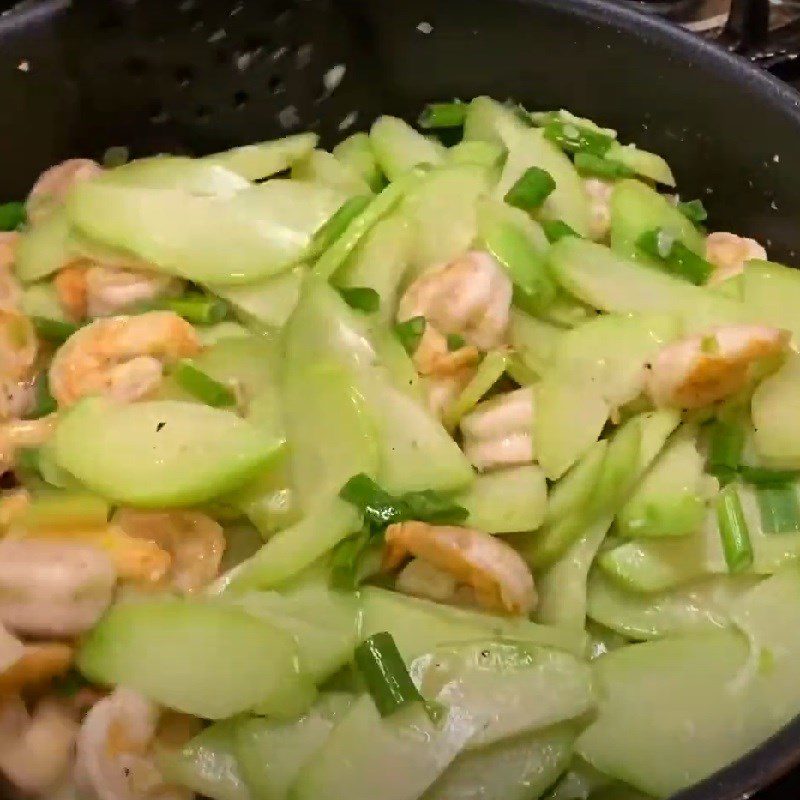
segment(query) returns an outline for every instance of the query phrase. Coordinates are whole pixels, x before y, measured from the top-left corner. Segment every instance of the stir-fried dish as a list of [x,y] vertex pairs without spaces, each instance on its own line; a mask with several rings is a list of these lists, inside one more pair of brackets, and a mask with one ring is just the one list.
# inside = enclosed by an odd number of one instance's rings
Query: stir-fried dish
[[41,175],[25,202],[0,205],[0,458],[0,774],[20,796],[61,800],[560,800],[665,797],[745,754],[800,712],[796,665],[800,656],[800,273],[773,262],[755,240],[708,230],[703,203],[680,195],[663,158],[619,141],[616,132],[564,111],[537,112],[480,98],[428,106],[417,129],[388,115],[326,152],[310,132],[200,158],[159,156],[106,167],[79,158]]

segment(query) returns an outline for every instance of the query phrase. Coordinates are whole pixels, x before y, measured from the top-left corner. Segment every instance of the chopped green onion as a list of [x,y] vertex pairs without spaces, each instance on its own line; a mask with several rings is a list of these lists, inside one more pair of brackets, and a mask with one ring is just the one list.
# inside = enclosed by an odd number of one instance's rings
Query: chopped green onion
[[730,482],[735,476],[739,468],[745,437],[744,429],[741,425],[722,420],[716,420],[711,426],[709,436],[709,448],[707,462],[707,471],[717,477],[724,484]]
[[419,126],[426,129],[458,127],[463,125],[466,117],[467,105],[457,100],[450,103],[431,103],[426,106],[420,115],[418,120]]
[[461,334],[448,334],[446,337],[446,342],[448,351],[453,352],[457,351],[466,345],[466,340]]
[[227,386],[211,377],[197,367],[187,358],[178,363],[174,371],[174,377],[182,388],[205,404],[214,407],[228,407],[236,404],[236,397],[233,391]]
[[781,485],[761,485],[756,488],[756,495],[759,507],[762,528],[767,534],[800,532],[800,509],[794,483]]
[[637,173],[629,167],[621,162],[612,159],[608,159],[590,152],[577,152],[574,158],[574,164],[577,170],[583,175],[588,175],[613,180],[623,178],[632,177]]
[[563,150],[571,153],[592,155],[598,157],[602,157],[616,141],[608,135],[583,127],[568,121],[553,120],[546,123],[543,129],[545,138],[557,145]]
[[721,490],[716,500],[716,514],[726,562],[730,573],[738,573],[750,567],[753,561],[753,552],[748,529],[740,499],[735,486],[731,484]]
[[774,470],[765,468],[741,465],[739,471],[743,481],[759,486],[781,486],[795,480],[800,472],[796,470]]
[[337,545],[332,552],[330,564],[330,583],[333,588],[348,591],[353,591],[357,589],[360,583],[359,574],[362,558],[370,542],[370,530],[365,529],[352,536],[347,537]]
[[403,345],[407,353],[411,356],[416,351],[421,339],[424,334],[426,323],[425,317],[421,316],[417,316],[396,324],[394,329],[397,336]]
[[191,293],[180,297],[170,298],[165,298],[155,301],[155,307],[172,311],[180,316],[190,323],[196,325],[212,325],[223,321],[229,316],[230,308],[226,302],[218,298],[198,293]]
[[714,334],[702,336],[700,346],[701,352],[708,354],[715,354],[719,353],[719,342]]
[[78,670],[71,668],[63,675],[57,677],[53,680],[52,687],[53,692],[58,696],[66,698],[73,697],[82,689],[89,686],[89,683]]
[[414,702],[423,702],[421,695],[411,679],[401,655],[391,634],[387,632],[381,632],[372,635],[355,649],[354,658],[355,664],[361,674],[381,716],[385,717]]
[[483,234],[484,243],[488,251],[505,267],[515,286],[515,301],[525,310],[535,312],[544,310],[552,303],[556,296],[556,287],[548,271],[544,256],[536,250],[525,234],[511,223],[499,222],[490,226]]
[[24,448],[17,452],[16,461],[16,467],[24,471],[39,474],[39,457],[40,453],[39,448]]
[[107,169],[115,168],[126,164],[130,158],[130,152],[128,147],[124,146],[113,146],[106,149],[102,158],[102,164]]
[[310,247],[310,256],[319,255],[328,249],[342,234],[356,217],[364,211],[373,198],[367,195],[358,195],[345,201],[327,222],[321,226],[314,235]]
[[561,220],[542,220],[540,223],[547,238],[550,243],[556,242],[565,237],[570,236],[581,238],[577,232],[566,223]]
[[529,167],[507,192],[504,199],[510,205],[528,211],[538,208],[553,191],[556,187],[555,181],[549,173],[537,167]]
[[0,205],[0,231],[6,232],[15,230],[25,223],[26,219],[26,214],[25,205],[20,202],[9,202]]
[[339,289],[339,293],[345,301],[350,307],[365,313],[374,313],[380,308],[380,296],[375,290],[369,287],[346,287]]
[[43,373],[37,378],[35,387],[36,393],[34,406],[26,417],[32,419],[38,419],[56,411],[57,407],[57,403],[50,392],[47,375]]
[[78,330],[78,325],[69,322],[38,316],[32,316],[31,320],[40,338],[55,344],[60,344],[67,340],[70,336]]
[[468,515],[467,510],[456,504],[449,498],[433,490],[409,492],[399,497],[392,496],[365,474],[361,473],[349,479],[339,492],[339,496],[344,500],[358,507],[373,532],[380,532],[390,524],[408,520],[415,520],[438,524],[457,524],[464,521]]
[[701,200],[695,198],[695,200],[684,202],[679,202],[677,208],[681,214],[695,224],[698,225],[706,220],[708,215],[706,210]]
[[638,248],[647,255],[661,262],[672,272],[688,280],[696,285],[700,285],[706,282],[713,270],[712,265],[687,247],[684,243],[676,239],[668,232],[662,229],[656,229],[643,233],[636,242]]

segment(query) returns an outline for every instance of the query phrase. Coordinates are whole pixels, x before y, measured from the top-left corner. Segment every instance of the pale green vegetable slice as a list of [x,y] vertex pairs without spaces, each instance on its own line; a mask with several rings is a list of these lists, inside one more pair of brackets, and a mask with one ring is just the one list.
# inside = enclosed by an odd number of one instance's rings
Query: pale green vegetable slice
[[306,270],[303,266],[296,266],[258,283],[233,286],[226,285],[208,284],[208,288],[215,294],[231,303],[238,315],[247,322],[254,321],[269,328],[281,328],[286,322],[297,304]]
[[751,640],[767,658],[749,652],[745,637],[732,631],[674,638],[622,648],[594,662],[601,700],[597,720],[578,738],[577,749],[594,766],[656,796],[666,796],[693,783],[738,758],[790,720],[800,708],[800,696],[795,675],[800,646],[800,575],[795,564],[746,593],[735,605],[735,614]]
[[361,175],[373,191],[377,191],[382,185],[383,177],[377,162],[368,133],[359,132],[348,137],[334,147],[332,152],[335,157]]
[[331,549],[340,541],[361,527],[360,518],[354,507],[335,497],[318,503],[300,521],[277,533],[254,555],[221,581],[219,588],[237,592],[255,588],[266,589],[278,586],[298,574]]
[[675,187],[676,183],[673,173],[665,159],[657,154],[640,149],[634,144],[624,145],[614,142],[605,154],[605,158],[621,163],[642,177],[670,187]]
[[225,720],[212,725],[190,740],[184,747],[177,751],[162,749],[157,752],[157,762],[161,773],[168,782],[186,787],[212,800],[254,800],[242,775],[236,753],[236,734],[239,723],[235,720]]
[[[800,339],[800,324],[796,312],[797,307],[800,302],[800,275],[796,270],[776,263],[761,261],[749,261],[742,274],[736,277],[742,292],[742,297],[748,317],[754,321],[790,330],[796,342]],[[735,279],[730,279],[721,286],[731,283]]]
[[78,655],[78,667],[89,679],[102,684],[122,684],[168,707],[207,719],[221,719],[246,710],[257,704],[281,710],[306,691],[297,669],[294,642],[287,634],[237,608],[204,601],[171,599],[167,600],[143,600],[115,605],[89,634],[83,642]]
[[424,796],[422,800],[534,800],[543,794],[563,771],[572,755],[573,731],[566,723],[545,731],[524,735],[460,754]]
[[241,770],[255,800],[286,800],[290,789],[303,768],[327,739],[336,724],[347,712],[353,700],[352,696],[344,693],[322,694],[316,704],[303,716],[296,720],[285,722],[256,718],[242,720],[235,728],[235,751]]
[[596,484],[604,461],[608,440],[599,440],[589,450],[578,463],[573,466],[561,479],[552,486],[548,499],[548,506],[545,520],[552,523],[570,514],[574,514],[583,508]]
[[588,587],[588,617],[630,639],[641,640],[660,638],[670,635],[717,629],[731,625],[731,604],[757,582],[758,578],[746,576],[716,576],[699,580],[664,592],[646,594],[624,589],[613,582],[599,570],[594,570],[590,577]]
[[535,375],[542,376],[551,363],[554,351],[562,330],[554,325],[530,315],[512,306],[510,313],[509,332],[509,341],[514,352]]
[[63,267],[70,260],[71,232],[70,223],[63,208],[58,208],[44,220],[25,231],[20,238],[15,255],[14,273],[24,282],[30,282],[44,278]]
[[623,257],[649,263],[653,261],[636,246],[639,239],[644,233],[658,229],[663,230],[674,237],[695,253],[703,254],[705,248],[704,237],[697,227],[680,212],[677,207],[653,189],[640,181],[628,179],[615,184],[611,199],[611,249]]
[[414,167],[421,164],[436,165],[443,163],[446,150],[442,145],[424,136],[415,130],[404,121],[396,117],[382,115],[373,125],[369,134],[371,146],[380,167],[390,181],[394,181]]
[[703,491],[704,473],[704,460],[697,448],[697,431],[692,426],[681,430],[674,435],[616,518],[616,526],[620,535],[628,537],[647,536],[678,536],[690,534],[701,529],[706,516],[705,499]]
[[557,281],[569,292],[582,301],[605,312],[616,313],[659,313],[677,315],[682,319],[687,334],[715,325],[735,324],[746,319],[746,309],[742,304],[654,268],[620,257],[604,246],[574,237],[565,237],[551,246],[548,263]]
[[201,502],[228,492],[243,484],[272,462],[283,447],[283,439],[261,435],[257,427],[230,412],[195,403],[165,400],[121,405],[96,397],[82,400],[60,418],[54,437],[56,463],[92,490],[110,499],[129,505],[151,507],[183,505]]
[[42,282],[29,285],[23,291],[20,306],[24,314],[33,317],[37,316],[59,321],[70,322],[58,298],[54,285],[50,282]]
[[800,468],[800,357],[795,353],[790,353],[779,370],[761,382],[753,394],[751,408],[754,431],[753,439],[757,453],[767,464],[777,467]]
[[228,169],[251,181],[264,179],[287,169],[298,159],[310,152],[315,148],[319,138],[315,133],[307,132],[288,136],[278,139],[234,148],[230,150],[205,156],[202,160]]
[[370,697],[366,695],[360,698],[338,724],[310,762],[303,769],[289,796],[294,800],[371,800],[416,800],[442,773],[462,749],[475,730],[475,724],[468,713],[456,707],[448,708],[439,724],[430,721],[422,704],[417,703],[402,711],[381,719]]
[[231,197],[199,197],[177,190],[115,186],[94,182],[81,183],[71,194],[66,205],[68,220],[82,232],[103,244],[123,248],[162,271],[201,282],[224,284],[248,283],[274,275],[301,259],[314,234],[340,207],[345,197],[340,191],[324,186],[297,181],[275,179],[239,192]]
[[203,159],[197,159],[181,156],[158,155],[153,157],[137,159],[105,172],[92,180],[97,184],[158,189],[179,189],[193,195],[221,196],[228,197],[251,186],[250,182],[231,170]]
[[570,654],[518,642],[485,641],[444,647],[416,659],[411,666],[411,674],[424,697],[433,698],[447,706],[465,707],[479,725],[479,729],[470,739],[468,748],[478,748],[527,732],[541,730],[559,722],[576,718],[591,708],[594,702],[589,666]]
[[362,604],[362,627],[359,638],[364,639],[375,633],[386,630],[391,631],[401,653],[406,660],[434,650],[440,646],[455,642],[467,642],[479,639],[511,639],[566,651],[581,656],[585,650],[586,638],[584,631],[565,630],[538,624],[523,618],[509,617],[447,606],[374,587],[367,587],[361,590]]
[[501,349],[489,351],[481,361],[474,375],[450,406],[445,409],[443,421],[447,428],[451,430],[456,427],[462,417],[474,409],[481,399],[504,374],[510,357],[506,350]]
[[536,530],[543,522],[547,507],[547,485],[542,471],[537,465],[524,465],[478,475],[468,489],[456,495],[453,501],[467,509],[469,515],[465,524],[489,533],[510,533]]
[[365,195],[371,194],[371,190],[367,182],[359,173],[327,151],[321,150],[314,150],[299,159],[293,164],[291,174],[292,179],[314,182],[333,187],[348,196]]

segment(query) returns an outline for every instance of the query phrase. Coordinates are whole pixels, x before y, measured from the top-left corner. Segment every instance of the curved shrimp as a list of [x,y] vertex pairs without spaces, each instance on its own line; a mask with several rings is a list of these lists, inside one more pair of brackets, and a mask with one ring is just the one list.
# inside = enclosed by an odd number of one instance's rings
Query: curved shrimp
[[686,409],[703,407],[721,400],[745,388],[756,375],[759,366],[768,365],[787,350],[790,337],[789,331],[760,325],[733,325],[715,328],[703,335],[694,335],[664,347],[647,367],[647,390],[656,405]]
[[170,567],[165,577],[171,586],[186,594],[196,591],[211,583],[218,575],[226,544],[222,527],[209,516],[196,511],[143,511],[131,509],[119,509],[112,519],[112,526],[117,527],[129,537],[153,542],[170,556]]
[[23,791],[43,797],[51,797],[59,782],[65,778],[70,764],[79,726],[66,702],[52,697],[42,699],[37,705],[33,713],[29,713],[23,700],[17,695],[0,700],[0,771],[16,786]]
[[122,401],[133,401],[148,395],[159,385],[163,376],[163,365],[197,353],[201,344],[193,327],[178,315],[168,311],[155,311],[133,316],[122,316],[98,319],[75,332],[56,352],[50,368],[50,387],[60,406],[68,406],[85,396],[104,395]]
[[745,263],[751,260],[767,260],[767,254],[765,248],[755,240],[739,236],[726,232],[712,232],[707,236],[705,250],[705,257],[715,268],[708,280],[708,284],[713,285],[718,284],[743,272]]
[[414,556],[453,576],[457,583],[469,586],[474,592],[478,604],[487,609],[511,614],[526,615],[535,607],[537,600],[532,574],[522,557],[507,543],[481,531],[464,527],[450,526],[433,526],[417,520],[390,525],[385,534],[384,567],[389,570],[397,568],[410,556]]
[[28,219],[35,224],[49,216],[53,209],[62,204],[69,191],[77,184],[95,177],[104,171],[94,160],[77,158],[67,160],[48,169],[39,176],[27,198],[26,209]]
[[74,655],[72,647],[61,642],[43,642],[23,645],[19,658],[0,672],[0,697],[24,691],[34,690],[48,685],[54,678],[64,675],[72,664]]
[[77,738],[75,774],[78,789],[94,800],[144,800],[148,797],[157,797],[161,800],[189,800],[194,796],[191,791],[167,785],[159,771],[149,750],[156,734],[160,710],[151,702],[132,690],[118,687],[113,693],[96,703],[85,717]]
[[[0,472],[14,467],[16,456],[19,449],[39,447],[48,441],[54,432],[57,415],[52,414],[36,419],[12,419],[6,422],[0,423]],[[2,514],[0,514],[0,524],[2,524]]]
[[71,265],[60,270],[55,277],[54,283],[60,303],[74,320],[91,319],[119,314],[137,304],[179,292],[182,284],[178,279],[145,270],[123,268],[86,262]]
[[94,625],[110,604],[116,580],[116,572],[108,556],[96,547],[59,540],[7,540],[0,541],[0,622],[16,633],[35,636],[67,637],[83,633]]
[[464,451],[471,463],[480,471],[501,467],[533,463],[534,453],[532,432],[534,408],[534,397],[532,388],[526,387],[511,392],[498,395],[477,405],[474,410],[462,418],[460,425],[463,435]]
[[592,240],[599,241],[606,239],[610,230],[611,220],[611,198],[613,190],[613,183],[596,178],[586,178],[583,182],[589,201],[590,218],[589,223],[589,235]]

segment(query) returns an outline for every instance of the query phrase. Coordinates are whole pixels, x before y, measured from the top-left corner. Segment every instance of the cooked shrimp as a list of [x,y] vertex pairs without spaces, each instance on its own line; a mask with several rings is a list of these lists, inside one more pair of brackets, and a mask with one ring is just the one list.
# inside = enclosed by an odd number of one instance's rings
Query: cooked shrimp
[[53,679],[66,673],[73,661],[73,650],[69,645],[59,642],[44,642],[24,645],[20,658],[0,672],[0,698],[6,695],[43,687],[50,683]]
[[20,236],[18,232],[0,232],[0,269],[5,270],[9,270],[14,266],[15,260],[16,249],[18,245]]
[[24,315],[12,309],[0,308],[0,376],[19,380],[30,376],[38,350],[38,342],[35,329],[29,319]]
[[510,545],[486,533],[471,528],[452,526],[434,526],[418,521],[409,521],[390,525],[385,536],[384,567],[389,570],[397,568],[410,556],[415,556],[452,575],[459,584],[465,584],[473,589],[478,604],[487,609],[513,614],[527,614],[535,607],[537,599],[532,575],[525,561]]
[[[18,449],[39,447],[49,440],[55,428],[57,414],[51,414],[37,419],[12,419],[6,422],[0,423],[0,472],[14,467]],[[0,524],[2,524],[2,514],[0,514]]]
[[613,188],[613,183],[594,178],[588,178],[583,181],[585,190],[589,200],[590,219],[589,224],[589,232],[590,238],[596,241],[602,241],[608,236],[611,222],[611,212],[610,207]]
[[781,329],[757,325],[731,325],[714,329],[703,335],[694,335],[664,347],[648,367],[647,385],[649,393],[656,405],[680,408],[697,408],[717,402],[743,389],[756,375],[758,367],[768,365],[787,350],[790,336],[789,332]]
[[143,800],[156,797],[160,800],[189,800],[194,796],[190,790],[167,786],[155,763],[149,748],[156,735],[160,711],[153,703],[131,690],[120,687],[93,706],[85,718],[78,734],[76,760],[76,782],[79,790],[94,800]]
[[97,176],[103,171],[99,164],[89,159],[70,159],[48,169],[39,176],[30,193],[26,202],[26,208],[28,219],[33,223],[39,222],[46,218],[54,208],[61,204],[70,190],[79,183]]
[[81,262],[62,269],[55,277],[54,282],[60,303],[74,320],[109,316],[121,313],[140,303],[178,292],[181,285],[180,281],[174,278],[143,270],[127,269],[95,264],[91,262]]
[[409,286],[399,303],[397,319],[402,321],[421,316],[442,335],[455,334],[462,336],[466,343],[485,351],[502,344],[505,340],[508,325],[512,291],[512,284],[505,270],[487,252],[471,251],[451,263],[428,270]]
[[460,423],[464,444],[464,451],[471,463],[480,471],[501,467],[533,463],[534,455],[532,435],[534,404],[533,390],[528,387],[499,395],[477,405],[473,411],[463,417]]
[[424,386],[426,391],[428,407],[433,414],[440,418],[456,399],[469,382],[474,374],[474,368],[469,366],[459,371],[451,374],[428,376],[424,378]]
[[61,540],[6,540],[0,542],[0,621],[11,630],[24,635],[62,637],[77,635],[92,627],[110,604],[117,575],[108,556],[97,548]]
[[140,511],[132,509],[119,509],[111,522],[129,537],[154,542],[171,556],[171,564],[166,578],[170,585],[182,592],[191,593],[204,587],[217,577],[226,543],[222,527],[209,516],[196,511]]
[[422,597],[441,603],[451,603],[455,602],[459,585],[455,577],[450,573],[435,566],[431,563],[421,558],[414,558],[398,573],[395,583],[395,589],[401,593],[413,596]]
[[70,764],[78,730],[78,725],[67,703],[55,698],[42,698],[31,715],[19,695],[0,700],[0,771],[17,787],[23,791],[43,797],[52,797],[57,784],[65,779]]
[[0,309],[18,309],[22,296],[22,291],[19,282],[13,273],[16,249],[19,239],[19,234],[14,232],[1,232],[0,237]]
[[757,241],[726,232],[713,232],[706,238],[706,246],[705,257],[715,268],[708,281],[712,285],[720,283],[743,272],[745,263],[750,260],[765,260],[767,256],[766,250]]
[[68,406],[82,397],[99,394],[123,401],[131,401],[142,398],[157,388],[163,376],[163,365],[197,353],[201,345],[193,327],[179,316],[170,311],[154,311],[134,316],[122,316],[98,319],[75,332],[56,352],[50,370],[50,384],[53,394],[60,406]]

